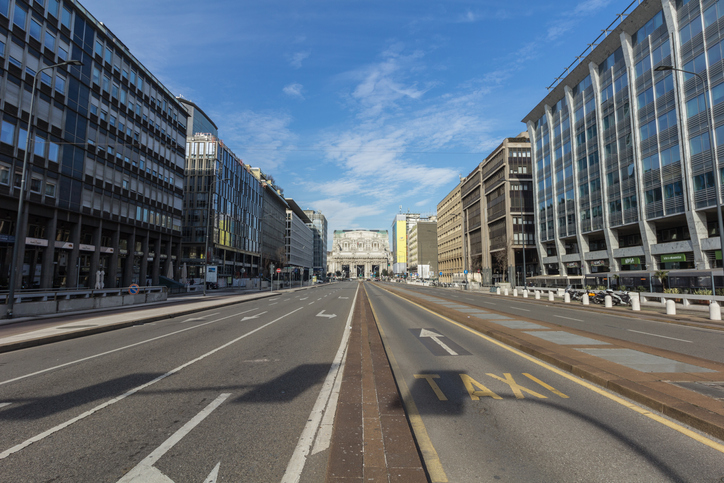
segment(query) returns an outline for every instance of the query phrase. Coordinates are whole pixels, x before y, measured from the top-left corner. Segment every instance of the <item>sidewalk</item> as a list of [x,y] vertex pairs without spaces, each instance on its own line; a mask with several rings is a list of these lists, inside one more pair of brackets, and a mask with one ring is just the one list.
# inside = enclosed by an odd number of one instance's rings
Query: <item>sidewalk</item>
[[280,292],[260,291],[245,291],[244,293],[230,295],[223,292],[214,292],[205,297],[201,294],[186,294],[169,298],[165,301],[132,306],[118,307],[102,311],[84,311],[4,320],[0,320],[0,353],[46,344],[152,322],[172,317],[179,317],[209,309],[242,303],[246,301],[280,295]]

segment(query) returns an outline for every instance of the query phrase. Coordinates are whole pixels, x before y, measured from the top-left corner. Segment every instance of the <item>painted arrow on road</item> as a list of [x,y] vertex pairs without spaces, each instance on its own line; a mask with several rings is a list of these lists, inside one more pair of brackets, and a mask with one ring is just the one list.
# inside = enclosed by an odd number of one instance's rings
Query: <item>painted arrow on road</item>
[[440,346],[447,352],[451,355],[455,356],[459,354],[456,352],[438,338],[441,337],[445,337],[442,335],[427,329],[421,329],[419,337],[422,338],[428,337]]
[[326,312],[323,310],[315,316],[320,317],[332,318],[336,317],[336,314],[327,314],[323,313]]
[[[169,438],[160,446],[117,482],[121,483],[173,483],[173,480],[153,466],[157,461],[177,443],[182,439],[230,396],[230,393],[224,393],[211,403],[204,409]],[[219,462],[205,479],[203,483],[216,483],[220,466]]]
[[264,314],[268,312],[266,311],[261,313],[260,313],[253,316],[249,316],[242,318],[242,322],[247,320],[254,319],[255,319]]

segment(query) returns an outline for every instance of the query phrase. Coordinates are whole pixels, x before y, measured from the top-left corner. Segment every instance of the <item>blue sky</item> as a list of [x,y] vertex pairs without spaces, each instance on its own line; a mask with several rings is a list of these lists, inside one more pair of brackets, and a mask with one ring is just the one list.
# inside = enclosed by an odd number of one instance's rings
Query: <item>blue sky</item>
[[330,239],[333,229],[389,229],[398,210],[433,214],[439,201],[504,139],[526,129],[520,120],[547,95],[546,87],[628,6],[631,0],[491,0],[438,2],[422,0],[204,0],[81,0],[82,4],[128,46],[132,53],[172,91],[198,104],[218,124],[220,136],[244,162],[272,174],[287,196],[295,199],[302,208],[322,211],[329,221]]

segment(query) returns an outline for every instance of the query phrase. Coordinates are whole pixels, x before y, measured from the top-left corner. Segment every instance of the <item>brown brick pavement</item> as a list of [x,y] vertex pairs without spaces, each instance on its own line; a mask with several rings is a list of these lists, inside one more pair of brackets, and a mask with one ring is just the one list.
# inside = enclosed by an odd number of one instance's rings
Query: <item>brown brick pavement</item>
[[365,291],[361,289],[355,306],[349,345],[341,387],[330,451],[326,482],[331,483],[366,482],[411,483],[428,481],[404,409]]

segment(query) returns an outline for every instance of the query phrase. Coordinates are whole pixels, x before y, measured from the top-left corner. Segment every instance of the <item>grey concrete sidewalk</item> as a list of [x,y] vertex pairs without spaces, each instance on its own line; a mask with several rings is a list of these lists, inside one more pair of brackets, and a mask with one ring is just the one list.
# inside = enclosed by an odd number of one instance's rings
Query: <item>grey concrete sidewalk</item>
[[134,306],[120,307],[105,311],[86,311],[6,320],[0,321],[0,353],[6,352],[89,335],[151,322],[168,318],[188,315],[205,310],[237,304],[256,299],[278,296],[283,293],[303,289],[309,289],[314,287],[304,287],[273,292],[267,291],[245,291],[241,293],[215,292],[205,297],[200,294],[191,294],[172,297],[165,301]]

